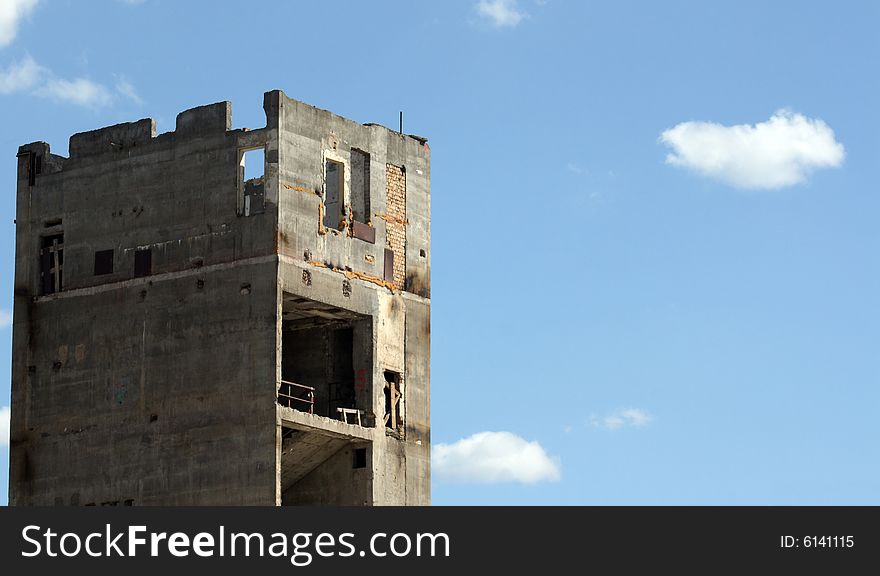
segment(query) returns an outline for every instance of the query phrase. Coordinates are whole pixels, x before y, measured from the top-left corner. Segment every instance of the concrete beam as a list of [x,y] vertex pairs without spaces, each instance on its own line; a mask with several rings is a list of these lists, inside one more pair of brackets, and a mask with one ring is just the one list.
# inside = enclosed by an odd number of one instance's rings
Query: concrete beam
[[279,405],[276,410],[282,426],[308,432],[317,432],[330,437],[344,439],[352,441],[360,440],[373,441],[373,429],[346,423],[341,421],[300,411]]

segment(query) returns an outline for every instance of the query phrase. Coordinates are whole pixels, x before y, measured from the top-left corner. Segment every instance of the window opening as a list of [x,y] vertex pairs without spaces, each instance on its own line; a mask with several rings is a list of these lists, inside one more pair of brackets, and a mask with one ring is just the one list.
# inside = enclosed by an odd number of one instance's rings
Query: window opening
[[384,386],[385,408],[384,422],[387,429],[398,431],[402,426],[403,421],[400,408],[401,390],[401,381],[399,373],[385,370],[384,374],[385,382]]
[[340,162],[332,160],[325,160],[324,210],[323,225],[328,228],[339,229],[344,228],[343,204],[344,204],[343,194],[344,178],[344,165]]
[[61,291],[63,284],[63,246],[64,244],[63,233],[41,237],[40,252],[40,275],[41,293],[45,295]]
[[134,272],[134,277],[143,277],[151,275],[152,272],[151,267],[151,249],[139,249],[135,251]]
[[239,169],[239,184],[242,196],[242,215],[247,216],[265,213],[265,148],[257,148],[242,151]]
[[113,250],[106,250],[96,251],[94,255],[94,275],[97,276],[101,275],[112,274],[113,270]]

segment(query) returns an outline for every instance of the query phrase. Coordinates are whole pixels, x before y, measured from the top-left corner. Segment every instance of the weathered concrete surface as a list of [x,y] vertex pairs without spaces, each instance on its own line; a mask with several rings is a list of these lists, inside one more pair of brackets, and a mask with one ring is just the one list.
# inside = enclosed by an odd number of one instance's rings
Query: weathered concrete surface
[[[268,125],[258,130],[231,130],[231,105],[222,102],[181,112],[174,132],[157,135],[151,118],[71,136],[69,158],[53,155],[44,142],[21,146],[18,161],[10,496],[11,505],[92,504],[430,504],[429,348],[430,244],[429,151],[424,141],[373,125],[363,126],[271,91],[263,96]],[[328,158],[344,166],[339,229],[324,228],[324,165]],[[316,417],[277,404],[278,384],[294,375],[312,382]],[[396,430],[385,430],[386,375],[396,373],[402,395],[397,409],[404,423]],[[242,153],[255,147],[265,150],[265,174],[261,180],[243,182]],[[55,274],[46,239],[63,239],[61,291],[46,290],[45,278]],[[336,406],[360,409],[363,427],[334,421]],[[388,212],[388,173],[393,173],[405,205]],[[112,270],[98,275],[95,253],[112,250]]]
[[298,431],[319,434],[332,439],[342,439],[347,441],[356,442],[362,440],[371,441],[374,437],[371,429],[322,416],[313,415],[306,412],[285,407],[278,406],[278,416],[282,426]]

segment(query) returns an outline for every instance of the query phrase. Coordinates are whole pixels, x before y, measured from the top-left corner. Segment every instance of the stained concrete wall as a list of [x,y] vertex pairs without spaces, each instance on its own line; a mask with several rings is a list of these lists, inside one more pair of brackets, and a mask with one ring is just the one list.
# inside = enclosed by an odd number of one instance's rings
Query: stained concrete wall
[[[247,219],[239,215],[238,161],[240,148],[260,144],[274,150],[277,131],[273,126],[251,132],[230,130],[230,105],[223,102],[181,113],[176,131],[157,136],[151,119],[72,136],[69,159],[53,156],[42,142],[21,147],[17,204],[10,502],[15,504],[275,504],[275,343],[277,295],[275,241],[277,208]],[[49,295],[39,294],[39,237],[59,229],[64,235],[63,291]],[[138,248],[152,251],[152,275],[134,279],[133,254]],[[94,276],[94,251],[113,249],[115,270],[109,275]],[[27,151],[51,159],[30,186]],[[266,188],[270,206],[277,200],[277,167],[268,165]]]
[[[406,168],[407,227],[406,234],[406,263],[408,291],[430,298],[430,152],[424,140],[400,134],[378,125],[363,125],[279,94],[279,253],[295,259],[314,260],[367,275],[381,277],[386,239],[388,206],[386,200],[386,163]],[[351,148],[367,152],[370,157],[370,183],[371,225],[376,230],[375,243],[349,237],[350,231],[324,230],[317,215],[321,213],[324,188],[324,159],[332,159],[345,164],[345,197],[348,204],[351,199]]]
[[430,499],[430,443],[431,439],[430,426],[430,355],[423,352],[430,349],[430,307],[429,302],[407,295],[404,298],[406,307],[405,352],[406,378],[404,393],[406,405],[406,456],[408,464],[408,473],[406,479],[406,505],[416,505]]
[[[81,504],[131,500],[136,504],[271,504],[274,500],[274,431],[264,424],[274,419],[273,372],[274,333],[274,262],[257,263],[162,278],[108,290],[74,294],[66,293],[33,306],[31,348],[24,382],[16,381],[16,409],[12,438],[12,504]],[[250,283],[251,293],[242,296],[239,285]]]
[[[362,125],[279,94],[279,230],[280,278],[282,291],[373,318],[372,359],[369,371],[372,410],[378,424],[372,429],[371,492],[372,504],[430,504],[429,364],[430,360],[430,152],[424,140],[400,134],[378,125]],[[349,224],[338,231],[321,227],[324,192],[324,163],[328,159],[344,164],[344,202],[350,207],[353,187],[357,187],[359,150],[369,154],[370,225],[375,231],[374,243],[358,238]],[[404,384],[401,409],[406,425],[404,430],[389,434],[382,424],[385,405],[383,389],[385,369],[400,373]],[[299,482],[314,481],[308,492],[318,503],[336,497],[346,477],[333,477],[334,466],[321,467]],[[393,277],[386,282],[383,269],[385,248],[391,243],[390,231],[393,224],[401,233],[395,243],[403,258],[398,262],[399,286],[394,286]],[[392,207],[387,196],[389,164],[406,173],[406,178],[393,181],[403,187],[406,205]],[[302,281],[306,273],[310,282]],[[345,467],[339,464],[339,474]]]

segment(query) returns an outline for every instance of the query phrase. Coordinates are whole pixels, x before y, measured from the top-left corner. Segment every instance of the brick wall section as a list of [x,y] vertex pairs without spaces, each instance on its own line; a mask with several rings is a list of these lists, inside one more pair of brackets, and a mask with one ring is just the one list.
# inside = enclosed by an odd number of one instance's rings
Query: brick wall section
[[393,282],[397,288],[402,290],[405,285],[406,265],[406,173],[401,167],[386,163],[386,176],[387,180],[386,189],[386,246],[392,250],[394,255],[393,270]]

